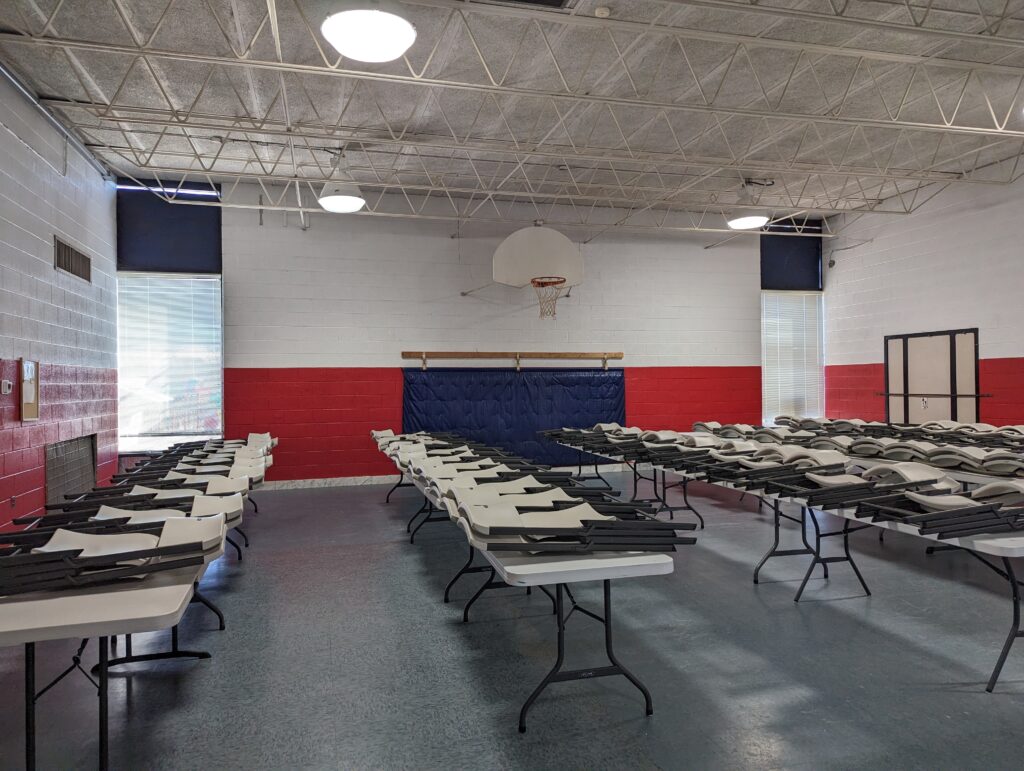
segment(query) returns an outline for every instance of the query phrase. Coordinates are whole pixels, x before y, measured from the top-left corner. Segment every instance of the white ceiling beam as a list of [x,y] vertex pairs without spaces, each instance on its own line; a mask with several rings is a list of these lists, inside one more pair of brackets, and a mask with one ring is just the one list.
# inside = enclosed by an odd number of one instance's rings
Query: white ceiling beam
[[[287,125],[283,121],[193,113],[186,118],[178,118],[172,111],[155,108],[121,105],[113,106],[85,104],[56,99],[42,99],[45,106],[66,112],[83,111],[97,121],[120,126],[141,125],[202,131],[222,136],[236,133],[247,137],[268,136],[345,144],[355,143],[386,146],[544,158],[564,163],[575,161],[614,163],[637,166],[662,164],[683,168],[733,169],[748,175],[784,173],[806,174],[811,173],[866,177],[893,180],[977,183],[1005,183],[1010,180],[976,179],[957,172],[904,169],[881,169],[849,164],[773,163],[761,160],[730,162],[725,159],[704,159],[669,153],[622,152],[549,145],[549,149],[525,147],[503,140],[473,140],[457,141],[436,136],[408,133],[396,138],[378,132],[344,127],[328,130],[302,123]],[[81,130],[105,128],[71,120]]]
[[[728,44],[742,44],[757,48],[840,56],[911,65],[931,65],[962,70],[967,69],[1003,74],[1018,75],[1024,73],[1024,66],[950,58],[934,55],[881,50],[842,44],[799,42],[768,37],[698,29],[655,22],[646,22],[615,18],[597,18],[554,8],[495,5],[474,0],[401,0],[407,5],[459,10],[465,13],[524,19],[536,18],[550,23],[584,28],[611,29],[643,35],[674,37],[679,39]],[[748,8],[760,10],[767,15],[779,9],[772,6],[752,5]],[[667,4],[676,6],[690,4],[685,0],[656,0]],[[748,7],[729,2],[727,10],[746,11]],[[973,42],[988,42],[991,38],[974,34]],[[872,24],[872,28],[891,22],[879,20]],[[1000,56],[1006,56],[1007,51],[1000,48]],[[844,17],[839,17],[841,21],[853,21]],[[897,25],[901,33],[905,25]],[[781,14],[776,14],[776,18],[786,18]],[[831,22],[835,19],[826,14]]]
[[[538,219],[527,213],[519,214],[503,212],[498,216],[485,216],[478,214],[457,214],[445,215],[424,210],[404,212],[377,211],[367,208],[353,214],[340,215],[325,213],[322,208],[306,206],[301,207],[272,202],[256,203],[199,201],[161,196],[174,205],[215,206],[239,209],[294,212],[302,211],[323,216],[366,217],[377,217],[401,219],[443,221],[463,223],[483,223],[507,226],[516,224],[535,225]],[[631,224],[611,225],[610,230],[653,233],[683,233],[736,234],[746,237],[759,237],[763,232],[756,230],[739,232],[724,226],[716,227],[709,225],[671,225],[666,223],[650,225]],[[543,223],[554,226],[589,231],[610,227],[584,221],[561,218],[542,219]],[[830,232],[781,232],[772,234],[787,237],[819,237],[827,239],[835,236]],[[694,219],[700,221],[704,215],[697,214]],[[789,217],[780,217],[779,221],[785,221]]]
[[924,132],[962,135],[1024,138],[1024,130],[1010,129],[1003,126],[971,126],[908,120],[897,117],[879,118],[846,115],[803,113],[789,111],[703,104],[684,104],[668,101],[587,93],[569,93],[536,88],[519,87],[421,77],[247,58],[241,59],[224,56],[168,50],[157,48],[53,37],[33,37],[10,33],[0,33],[0,44],[31,45],[43,47],[101,52],[140,57],[321,76],[369,82],[392,83],[522,98],[534,98],[571,103],[588,103],[615,107],[663,110],[667,112],[720,115],[754,118],[768,117],[816,124],[854,126],[876,129],[906,128]]
[[[614,195],[556,193],[509,188],[463,187],[445,184],[423,184],[394,181],[372,181],[361,178],[357,181],[362,188],[387,192],[396,192],[400,189],[419,195],[442,193],[461,197],[476,196],[510,198],[539,202],[566,201],[578,201],[590,204],[594,203],[614,208],[642,205],[657,208],[664,195],[677,193],[678,189],[663,190],[654,200],[647,198],[627,198]],[[709,204],[705,201],[692,201],[672,207],[665,203],[665,208],[688,211],[696,206],[722,212],[727,209],[767,210],[781,214],[797,209],[806,214],[815,216],[830,215],[855,211],[872,211],[900,215],[910,214],[906,208],[882,207],[882,201],[865,197],[847,199],[851,205],[842,208],[805,205],[786,199],[782,191],[774,193],[765,191],[757,204]],[[297,191],[305,190],[315,197],[324,180],[318,179],[299,179],[289,174],[270,174],[222,171],[207,172],[153,164],[139,167],[139,171],[162,175],[173,175],[176,183],[201,181],[209,185],[239,182],[252,183],[285,184],[294,183]],[[117,153],[120,163],[131,160]]]
[[[655,0],[666,5],[695,7],[700,8],[813,22],[845,25],[862,29],[868,28],[884,32],[915,35],[927,38],[998,46],[1004,49],[1024,49],[1024,38],[964,31],[889,20],[879,20],[848,15],[853,3],[826,4],[832,12],[825,12],[760,4],[760,0]],[[953,11],[958,15],[967,15],[978,19],[984,30],[988,27],[981,14],[968,11]],[[907,7],[901,4],[880,3],[888,8],[896,6]],[[935,9],[935,13],[939,13],[941,9]]]

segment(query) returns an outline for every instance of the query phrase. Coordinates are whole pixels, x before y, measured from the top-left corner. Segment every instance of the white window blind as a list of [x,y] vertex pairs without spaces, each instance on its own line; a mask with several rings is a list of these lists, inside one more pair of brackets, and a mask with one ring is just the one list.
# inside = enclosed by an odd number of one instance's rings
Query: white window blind
[[762,361],[763,423],[770,426],[777,415],[786,414],[804,417],[823,417],[824,411],[823,295],[816,292],[762,291]]
[[118,354],[120,447],[122,451],[158,450],[180,441],[222,435],[222,321],[220,277],[187,275],[173,276],[158,274],[119,274],[118,279]]

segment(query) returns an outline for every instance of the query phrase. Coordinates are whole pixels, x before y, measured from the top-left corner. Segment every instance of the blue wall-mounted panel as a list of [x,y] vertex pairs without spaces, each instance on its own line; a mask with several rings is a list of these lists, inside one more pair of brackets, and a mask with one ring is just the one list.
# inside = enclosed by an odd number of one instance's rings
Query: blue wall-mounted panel
[[574,465],[579,457],[577,451],[561,447],[536,435],[539,430],[562,427],[588,427],[599,422],[625,422],[625,390],[623,369],[526,369],[519,371],[502,368],[435,368],[424,370],[404,369],[403,431],[450,431],[473,440],[504,448],[520,456],[548,465]]
[[820,291],[822,287],[822,238],[812,236],[801,236],[761,235],[760,240],[761,270],[761,289],[767,290]]
[[[222,267],[221,210],[219,206],[168,203],[155,194],[146,190],[118,189],[117,194],[117,265],[119,270],[129,271],[220,274]],[[183,191],[178,197],[189,200],[189,195]],[[196,197],[191,200],[208,201],[206,197]]]

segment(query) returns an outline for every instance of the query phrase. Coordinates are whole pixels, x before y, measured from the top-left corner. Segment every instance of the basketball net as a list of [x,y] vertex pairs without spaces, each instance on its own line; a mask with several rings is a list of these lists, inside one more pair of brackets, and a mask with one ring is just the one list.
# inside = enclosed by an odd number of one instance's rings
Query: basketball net
[[531,283],[536,293],[539,303],[541,319],[556,318],[556,305],[564,287],[566,281],[565,277],[545,276],[531,279]]

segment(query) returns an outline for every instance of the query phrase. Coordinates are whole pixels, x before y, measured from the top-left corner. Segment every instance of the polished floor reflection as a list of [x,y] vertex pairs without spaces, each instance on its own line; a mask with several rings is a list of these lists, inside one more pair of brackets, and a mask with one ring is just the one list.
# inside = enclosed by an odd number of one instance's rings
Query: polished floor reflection
[[[772,559],[755,588],[751,569],[771,542],[770,518],[728,492],[700,487],[692,497],[708,522],[696,546],[679,549],[674,575],[616,582],[616,651],[653,691],[655,715],[645,719],[640,695],[622,678],[555,684],[537,701],[525,736],[515,731],[519,705],[553,661],[555,632],[548,599],[513,589],[486,594],[476,605],[471,623],[461,624],[461,605],[484,575],[466,577],[449,605],[440,602],[445,583],[464,560],[465,540],[448,523],[425,526],[412,547],[404,533],[404,521],[420,505],[414,490],[400,490],[384,505],[385,486],[258,492],[261,512],[246,523],[253,543],[241,565],[228,556],[210,570],[203,588],[226,612],[228,629],[217,633],[214,618],[198,606],[190,609],[181,628],[182,645],[212,651],[211,661],[152,664],[115,679],[110,692],[113,768],[815,768],[1006,768],[1019,766],[1018,741],[1024,705],[1024,644],[1012,653],[996,693],[986,694],[983,686],[1011,621],[1006,584],[962,553],[925,554],[919,540],[891,535],[882,545],[872,531],[854,536],[857,560],[875,596],[864,598],[852,573],[836,564],[829,582],[813,579],[798,606],[792,600],[808,558]],[[95,694],[85,680],[70,678],[40,700],[38,721],[40,768],[92,768],[95,756]],[[22,756],[21,651],[3,648],[0,652],[0,766],[18,768]],[[567,666],[602,661],[601,627],[581,615],[570,621]],[[64,667],[75,646],[71,641],[38,645],[39,681]],[[600,602],[600,583],[575,591],[581,601]],[[165,635],[139,635],[136,649],[160,643]]]

